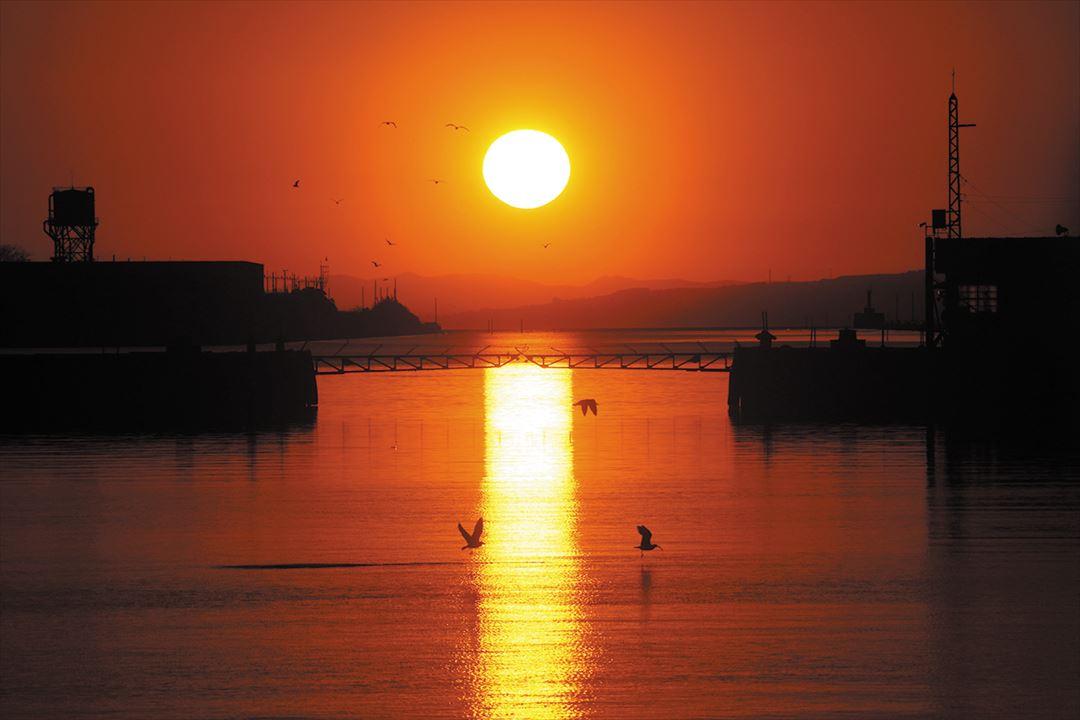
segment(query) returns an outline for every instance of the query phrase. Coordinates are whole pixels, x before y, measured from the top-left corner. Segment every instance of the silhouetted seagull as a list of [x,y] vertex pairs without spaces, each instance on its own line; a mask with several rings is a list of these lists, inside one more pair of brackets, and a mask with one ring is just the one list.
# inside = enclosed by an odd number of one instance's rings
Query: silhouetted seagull
[[590,408],[595,416],[598,412],[598,405],[596,399],[583,399],[572,404],[581,408],[583,415],[587,415]]
[[481,516],[477,521],[471,534],[467,532],[459,522],[458,529],[467,544],[461,548],[461,550],[470,549],[476,549],[485,543],[480,540],[483,530],[483,519]]
[[373,260],[371,262],[373,266],[377,268],[381,266],[381,263]]
[[543,247],[545,249],[549,247],[551,243],[549,242],[544,244]]
[[450,128],[456,131],[461,130],[466,132],[470,132],[468,128],[465,126],[452,123],[447,123],[444,127]]
[[292,185],[293,188],[299,188],[300,186],[300,180],[298,179],[294,181],[294,183]]
[[332,198],[332,199],[335,204],[336,205],[340,205],[344,198],[336,199],[338,198]]
[[443,181],[439,179],[429,179],[429,182],[431,182],[437,185],[441,183]]
[[396,122],[392,121],[384,121],[379,124],[386,126],[391,126],[395,128],[396,130],[397,126]]
[[385,240],[388,246],[393,246],[396,244],[389,239],[390,238],[386,238]]
[[641,558],[643,556],[644,551],[650,551],[654,549],[662,549],[662,547],[656,544],[652,543],[652,533],[645,525],[640,525],[636,527],[638,532],[641,536],[641,541],[640,545],[635,547],[641,551]]

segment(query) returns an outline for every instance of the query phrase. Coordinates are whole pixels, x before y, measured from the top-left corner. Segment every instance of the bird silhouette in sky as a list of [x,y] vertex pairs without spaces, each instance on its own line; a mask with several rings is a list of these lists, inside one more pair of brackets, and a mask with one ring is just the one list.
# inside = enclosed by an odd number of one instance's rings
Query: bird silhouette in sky
[[340,205],[344,198],[332,198],[333,201],[335,205]]
[[429,179],[429,182],[431,182],[435,184],[436,185],[437,185],[444,181],[437,179]]
[[590,409],[594,415],[598,415],[598,402],[594,399],[589,398],[577,401],[573,405],[581,408],[583,415],[587,415]]
[[381,266],[381,263],[378,262],[374,260],[371,261],[371,262],[374,267],[377,268]]
[[396,129],[397,125],[395,121],[382,121],[380,124],[384,126],[391,126]]
[[634,547],[641,551],[641,556],[642,558],[645,551],[650,551],[654,549],[662,549],[662,547],[652,542],[652,533],[645,525],[638,525],[637,530],[641,537],[641,541],[639,545]]
[[300,180],[298,179],[296,179],[292,185],[293,188],[299,188],[300,186]]
[[448,123],[444,126],[452,129],[455,131],[462,130],[466,132],[470,132],[468,127],[462,125],[458,125],[454,123]]
[[459,523],[457,528],[467,544],[460,549],[462,550],[469,549],[476,549],[485,543],[480,540],[483,530],[483,526],[484,522],[481,516],[477,521],[471,534]]
[[551,244],[549,241],[547,244],[546,242],[543,246],[544,249],[547,249]]
[[389,239],[390,238],[386,238],[385,241],[388,246],[393,246],[396,244]]

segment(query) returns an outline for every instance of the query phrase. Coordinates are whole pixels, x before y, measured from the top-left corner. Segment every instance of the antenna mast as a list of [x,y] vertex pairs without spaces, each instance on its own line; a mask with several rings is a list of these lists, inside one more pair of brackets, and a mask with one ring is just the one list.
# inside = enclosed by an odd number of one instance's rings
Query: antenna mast
[[958,100],[955,91],[955,70],[953,70],[952,79],[952,90],[948,102],[948,124],[949,128],[948,139],[949,152],[948,165],[948,213],[947,238],[962,238],[961,201],[961,181],[959,151],[959,129],[965,127],[974,127],[975,123],[960,123],[958,119]]

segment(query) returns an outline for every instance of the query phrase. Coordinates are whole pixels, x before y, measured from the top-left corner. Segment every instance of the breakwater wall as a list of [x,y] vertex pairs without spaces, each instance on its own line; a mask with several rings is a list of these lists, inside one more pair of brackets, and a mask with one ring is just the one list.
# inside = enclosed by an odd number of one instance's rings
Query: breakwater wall
[[311,353],[304,351],[202,353],[195,349],[165,352],[0,354],[0,394],[4,398],[5,410],[0,416],[0,432],[44,432],[89,429],[136,431],[163,429],[239,429],[301,422],[312,418],[318,398]]
[[930,375],[929,358],[925,348],[860,347],[850,348],[788,348],[739,347],[734,351],[728,398],[729,412],[733,418],[749,422],[795,420],[895,420],[918,421],[926,419],[931,411],[931,394],[927,386]]
[[1000,349],[993,353],[955,349],[899,348],[856,346],[836,348],[744,347],[735,349],[730,376],[728,403],[731,418],[744,422],[825,421],[935,422],[959,426],[1009,427],[1010,433],[1028,427],[1042,433],[1047,428],[1080,428],[1080,375],[1073,366],[1071,357],[1060,349],[1030,346]]

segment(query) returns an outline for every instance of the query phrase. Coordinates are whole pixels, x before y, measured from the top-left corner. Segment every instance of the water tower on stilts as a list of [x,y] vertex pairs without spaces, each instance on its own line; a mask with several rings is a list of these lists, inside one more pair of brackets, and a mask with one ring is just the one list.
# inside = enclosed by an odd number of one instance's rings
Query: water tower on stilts
[[91,262],[95,259],[93,255],[95,232],[99,221],[95,216],[94,191],[93,187],[71,188],[55,188],[49,197],[49,214],[43,225],[43,231],[54,241],[54,254],[52,258],[53,262]]

